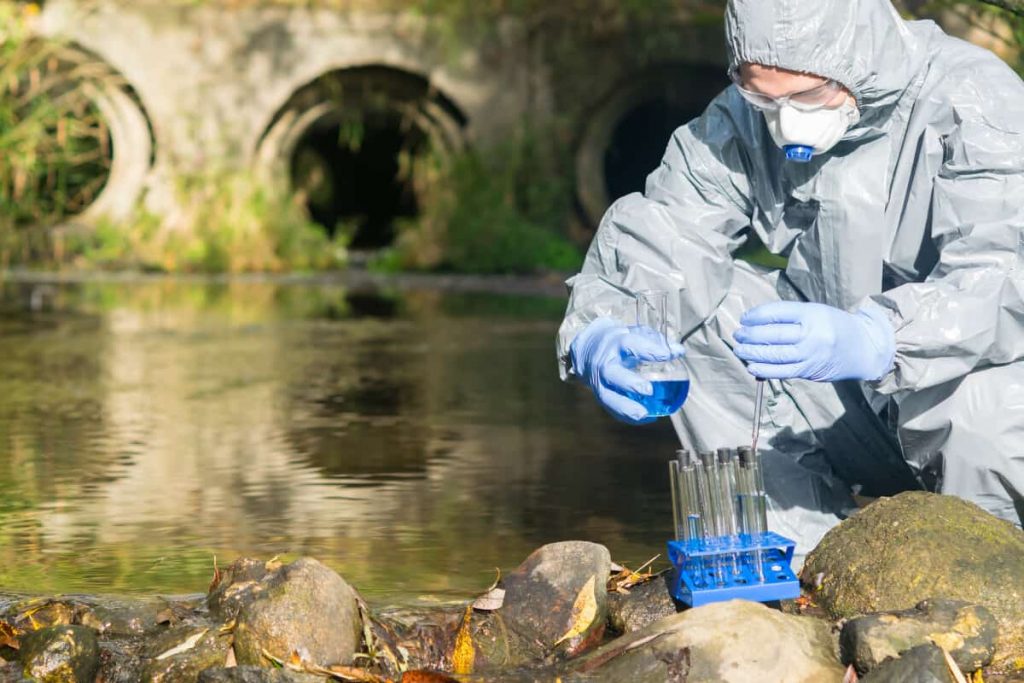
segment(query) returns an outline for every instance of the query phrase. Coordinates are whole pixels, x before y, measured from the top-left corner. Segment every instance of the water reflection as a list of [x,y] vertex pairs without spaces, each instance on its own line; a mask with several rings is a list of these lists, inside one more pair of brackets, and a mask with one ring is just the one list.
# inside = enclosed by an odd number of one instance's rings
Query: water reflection
[[563,302],[540,298],[411,291],[347,290],[340,286],[256,282],[221,284],[150,281],[51,286],[41,307],[30,286],[6,285],[0,292],[0,577],[5,588],[53,591],[202,591],[210,578],[214,554],[225,561],[238,555],[315,555],[333,566],[371,597],[392,602],[423,596],[465,595],[487,587],[496,567],[511,568],[540,543],[581,537],[607,543],[617,558],[638,563],[659,552],[668,530],[669,505],[662,474],[673,440],[666,426],[636,429],[615,425],[579,389],[557,382],[551,349]]

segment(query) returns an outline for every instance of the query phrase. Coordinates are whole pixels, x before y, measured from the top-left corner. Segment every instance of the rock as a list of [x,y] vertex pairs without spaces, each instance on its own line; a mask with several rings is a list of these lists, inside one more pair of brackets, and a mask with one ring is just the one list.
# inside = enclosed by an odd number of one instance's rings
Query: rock
[[295,672],[284,669],[271,669],[254,666],[241,666],[230,668],[211,668],[201,673],[198,679],[198,683],[323,683],[324,678],[310,674]]
[[26,677],[49,683],[92,683],[99,667],[100,650],[95,630],[82,626],[55,626],[41,629],[21,637],[19,656]]
[[956,683],[950,671],[940,648],[930,643],[912,648],[898,658],[889,660],[860,680],[863,683]]
[[994,658],[995,665],[1012,665],[1014,659],[1024,658],[1024,609],[1024,533],[1014,525],[991,516],[973,504],[955,497],[910,491],[888,499],[879,500],[830,531],[808,557],[800,577],[813,591],[814,599],[834,618],[851,617],[868,613],[906,609],[925,599],[939,597],[961,600],[988,608],[998,621],[1000,630]]
[[453,670],[457,659],[465,666],[467,658],[472,660],[474,673],[478,675],[574,656],[595,646],[602,638],[607,620],[607,584],[611,565],[609,552],[604,546],[583,542],[564,542],[544,546],[533,553],[500,583],[505,592],[503,605],[495,611],[474,610],[468,606],[456,611],[438,611],[413,623],[394,614],[382,620],[408,655],[409,668]]
[[156,682],[196,681],[201,672],[212,667],[223,666],[227,660],[231,645],[231,636],[229,632],[222,632],[218,627],[210,625],[183,625],[172,629],[148,643],[144,651],[145,661],[142,680]]
[[136,599],[106,597],[102,600],[81,608],[75,622],[95,628],[104,638],[114,638],[138,636],[147,636],[165,629],[168,622],[181,619],[167,616],[186,612],[191,605],[179,601],[171,602],[162,598]]
[[534,552],[515,570],[503,579],[502,586],[505,590],[504,605],[496,612],[511,630],[551,651],[556,647],[569,656],[582,651],[589,644],[598,642],[603,635],[608,613],[608,606],[606,585],[610,574],[611,561],[608,549],[601,545],[585,542],[563,542],[544,546]]
[[563,681],[575,681],[649,683],[712,681],[727,683],[749,683],[753,681],[785,681],[789,683],[818,683],[843,680],[844,669],[835,655],[835,644],[827,623],[816,619],[787,615],[757,603],[737,600],[695,608],[658,621],[641,630],[622,637],[579,659],[566,664]]
[[362,625],[355,591],[336,573],[314,559],[304,558],[266,575],[253,589],[256,597],[238,611],[234,648],[238,663],[256,665],[264,664],[263,649],[284,661],[295,651],[306,661],[323,666],[350,663],[360,645]]
[[668,574],[635,586],[629,589],[629,594],[610,593],[608,597],[609,603],[609,625],[619,633],[630,633],[639,630],[660,619],[676,614],[679,609],[671,595],[670,577]]
[[74,604],[66,601],[48,598],[31,598],[9,604],[2,615],[3,620],[19,632],[32,631],[53,626],[73,625],[78,610]]
[[16,661],[13,661],[4,663],[4,660],[0,660],[0,682],[7,683],[30,683],[33,679],[25,677],[20,664]]
[[100,667],[96,680],[105,683],[136,683],[143,679],[143,669],[144,663],[139,651],[143,641],[137,638],[122,640],[103,640],[101,644]]
[[931,643],[941,646],[950,652],[958,666],[965,672],[973,672],[989,664],[994,654],[998,628],[995,619],[986,608],[957,601],[940,599],[920,602],[914,609],[868,615],[848,621],[843,627],[840,638],[841,657],[844,663],[853,664],[859,673],[863,674],[875,668],[887,659],[901,656],[903,652],[920,645]]
[[240,558],[220,572],[219,580],[212,586],[207,597],[207,605],[212,615],[223,621],[229,621],[237,616],[238,611],[254,599],[260,583],[270,572],[266,563],[252,558]]

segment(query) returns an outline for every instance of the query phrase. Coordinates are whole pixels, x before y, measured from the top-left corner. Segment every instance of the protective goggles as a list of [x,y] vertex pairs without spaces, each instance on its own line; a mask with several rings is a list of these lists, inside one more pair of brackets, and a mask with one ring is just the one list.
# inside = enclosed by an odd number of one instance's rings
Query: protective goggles
[[809,112],[825,108],[843,88],[841,84],[831,79],[820,85],[807,90],[776,98],[748,90],[743,87],[741,79],[737,70],[730,70],[730,76],[738,91],[751,104],[760,110],[776,111],[787,105],[801,111]]

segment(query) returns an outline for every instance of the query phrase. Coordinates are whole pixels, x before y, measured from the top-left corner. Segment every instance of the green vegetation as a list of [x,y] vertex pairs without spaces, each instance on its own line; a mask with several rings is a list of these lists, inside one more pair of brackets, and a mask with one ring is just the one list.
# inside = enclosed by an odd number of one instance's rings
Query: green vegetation
[[164,220],[142,211],[130,224],[103,221],[92,229],[71,233],[65,251],[73,255],[73,263],[79,267],[124,268],[169,272],[263,272],[320,270],[344,265],[346,255],[343,239],[331,240],[320,227],[310,221],[304,209],[292,197],[272,189],[248,171],[219,171],[184,178],[179,184],[177,202],[180,209]]
[[903,0],[908,6],[909,14],[916,17],[951,19],[970,29],[974,35],[972,39],[995,51],[1024,77],[1024,0],[938,0]]
[[0,263],[46,260],[54,255],[51,227],[63,218],[87,207],[98,194],[106,180],[111,150],[107,128],[83,90],[88,77],[96,76],[89,66],[55,45],[31,39],[28,24],[39,9],[36,5],[0,4]]
[[434,154],[418,161],[414,174],[425,209],[419,218],[402,226],[395,248],[376,264],[383,269],[433,269],[479,273],[520,273],[541,270],[574,270],[581,264],[581,251],[566,238],[563,232],[572,218],[572,183],[565,154],[551,151],[550,136],[524,133],[490,149],[464,152],[448,159]]
[[287,195],[268,188],[249,171],[217,170],[185,177],[178,185],[177,212],[159,219],[140,207],[134,220],[117,224],[102,220],[91,226],[77,226],[73,217],[94,202],[106,182],[111,162],[111,143],[108,127],[88,95],[92,87],[121,84],[89,58],[55,43],[33,38],[30,26],[39,6],[0,3],[0,267],[16,264],[49,267],[71,265],[86,268],[127,268],[173,272],[222,272],[308,270],[336,267],[346,261],[343,241],[330,239],[309,218],[304,207]]

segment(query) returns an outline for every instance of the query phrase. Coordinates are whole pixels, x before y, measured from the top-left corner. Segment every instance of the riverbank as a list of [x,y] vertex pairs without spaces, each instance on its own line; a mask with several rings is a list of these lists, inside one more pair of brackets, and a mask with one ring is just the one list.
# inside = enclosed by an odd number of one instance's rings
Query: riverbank
[[565,280],[572,274],[555,272],[535,275],[479,275],[436,273],[386,273],[376,272],[354,263],[350,268],[342,270],[304,273],[174,274],[131,271],[46,271],[26,269],[0,270],[0,282],[45,285],[99,283],[122,284],[163,282],[188,284],[269,283],[292,285],[331,285],[352,288],[376,287],[403,290],[429,290],[447,292],[467,292],[550,297],[566,297]]
[[[245,558],[213,571],[208,594],[178,598],[0,597],[0,656],[9,662],[0,669],[0,680],[89,681],[198,681],[207,683],[335,680],[364,683],[414,683],[562,681],[654,683],[694,681],[883,682],[896,680],[981,681],[1019,680],[1023,650],[1020,596],[1024,587],[1024,536],[1019,528],[996,519],[962,500],[917,492],[881,500],[831,531],[808,559],[801,577],[804,596],[775,606],[735,600],[687,610],[669,597],[668,576],[617,567],[604,546],[578,541],[545,545],[478,595],[451,605],[402,609],[371,607],[342,577],[310,557],[287,564]],[[911,530],[911,537],[890,531],[897,526]]]

